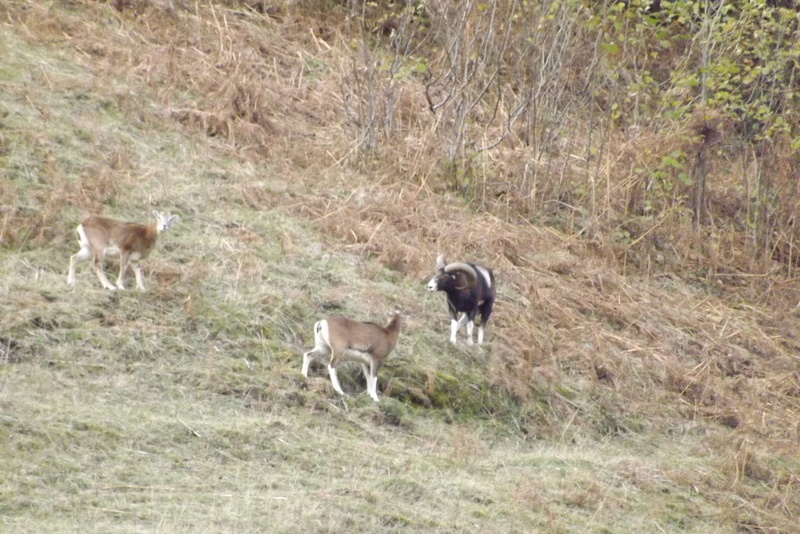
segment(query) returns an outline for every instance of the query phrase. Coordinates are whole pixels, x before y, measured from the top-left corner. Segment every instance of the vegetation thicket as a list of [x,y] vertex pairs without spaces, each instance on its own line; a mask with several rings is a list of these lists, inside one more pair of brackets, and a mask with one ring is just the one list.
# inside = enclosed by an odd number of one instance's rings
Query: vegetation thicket
[[[159,0],[9,0],[0,6],[0,524],[11,532],[257,531],[280,532],[795,532],[800,518],[800,291],[797,286],[800,122],[797,1],[465,1]],[[65,283],[77,225],[88,212],[143,223],[154,208],[182,215],[143,266],[149,291],[105,292],[85,266],[72,289]],[[332,313],[377,322],[397,306],[409,319],[379,378],[380,404],[366,397],[358,365],[339,370],[346,398],[338,398],[321,366],[303,379],[300,355],[313,346],[313,322]],[[484,347],[447,344],[449,322],[443,296],[424,291],[439,253],[493,267],[499,295]]]

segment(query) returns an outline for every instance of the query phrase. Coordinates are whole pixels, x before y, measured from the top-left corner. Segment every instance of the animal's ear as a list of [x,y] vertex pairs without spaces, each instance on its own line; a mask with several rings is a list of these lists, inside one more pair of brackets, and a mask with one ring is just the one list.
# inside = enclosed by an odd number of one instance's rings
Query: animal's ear
[[171,222],[169,223],[181,221],[180,220],[180,216],[178,215],[172,215],[169,220]]
[[159,217],[159,212],[155,209],[154,208],[151,212],[151,214],[154,218],[158,219]]

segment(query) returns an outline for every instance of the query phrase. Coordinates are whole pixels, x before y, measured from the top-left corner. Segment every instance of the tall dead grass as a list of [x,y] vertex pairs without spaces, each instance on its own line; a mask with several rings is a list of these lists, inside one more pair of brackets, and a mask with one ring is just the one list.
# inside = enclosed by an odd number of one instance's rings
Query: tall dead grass
[[[377,259],[411,279],[423,280],[432,273],[435,256],[441,251],[454,258],[469,258],[491,265],[497,272],[501,302],[489,328],[493,346],[487,369],[493,382],[513,392],[521,402],[528,402],[545,392],[554,392],[553,384],[570,384],[567,388],[588,388],[608,397],[623,395],[631,405],[618,410],[632,417],[645,415],[657,419],[666,405],[690,419],[698,418],[713,421],[747,435],[757,435],[793,449],[798,434],[792,414],[800,407],[797,394],[798,382],[795,335],[791,320],[776,322],[754,307],[734,308],[701,287],[693,288],[668,275],[648,281],[621,277],[618,261],[611,255],[604,255],[592,243],[520,222],[513,224],[486,213],[468,215],[459,197],[434,195],[413,184],[363,185],[349,192],[332,178],[328,185],[343,188],[338,196],[307,195],[301,202],[301,212],[328,234],[338,237],[347,250]],[[564,418],[574,407],[566,397],[556,395],[549,407]],[[578,406],[579,414],[592,418],[590,406]]]
[[[367,18],[356,24],[345,7],[315,7],[303,2],[287,2],[270,7],[257,3],[216,2],[188,6],[144,0],[111,4],[80,3],[97,17],[80,17],[48,5],[33,3],[28,10],[8,8],[9,18],[25,25],[31,35],[43,41],[65,42],[84,52],[98,74],[121,76],[133,86],[140,82],[154,90],[165,116],[216,139],[243,155],[315,170],[320,165],[353,164],[381,181],[416,184],[429,191],[455,190],[480,209],[506,220],[524,219],[595,240],[635,272],[689,272],[722,284],[730,294],[745,286],[749,298],[760,293],[771,303],[797,301],[798,295],[773,290],[774,274],[794,272],[797,238],[793,223],[798,199],[792,176],[793,160],[786,146],[771,146],[756,158],[745,150],[721,150],[710,155],[707,199],[700,231],[690,231],[692,187],[676,179],[678,171],[690,175],[698,145],[694,124],[659,121],[657,131],[641,126],[624,130],[611,121],[597,134],[579,115],[597,103],[554,95],[575,95],[583,61],[579,45],[591,45],[591,35],[576,30],[571,39],[575,50],[560,56],[551,86],[537,88],[541,104],[553,109],[567,105],[574,115],[559,123],[569,135],[543,142],[550,134],[531,125],[534,118],[542,125],[548,117],[515,117],[512,102],[497,100],[495,108],[478,101],[468,103],[481,147],[494,138],[503,140],[494,148],[469,155],[454,169],[446,144],[455,134],[442,130],[458,120],[451,105],[430,109],[446,85],[446,55],[433,53],[446,35],[428,26],[453,15],[444,2],[430,6],[429,22],[417,12],[377,6],[359,15]],[[378,129],[373,159],[360,157],[365,129]],[[463,23],[467,33],[481,28],[490,34],[503,30],[480,17]],[[737,144],[730,125],[721,124],[715,138],[716,147]],[[536,64],[509,63],[524,79]],[[522,53],[521,43],[507,49],[510,59]],[[771,190],[782,200],[773,207],[766,204]],[[534,8],[519,15],[530,18],[542,15]],[[675,152],[683,154],[676,162],[664,157]],[[613,99],[609,86],[602,89],[603,98]],[[427,69],[413,70],[423,58]],[[381,30],[394,27],[395,38]],[[557,16],[568,17],[566,6]],[[548,44],[546,31],[539,39]]]

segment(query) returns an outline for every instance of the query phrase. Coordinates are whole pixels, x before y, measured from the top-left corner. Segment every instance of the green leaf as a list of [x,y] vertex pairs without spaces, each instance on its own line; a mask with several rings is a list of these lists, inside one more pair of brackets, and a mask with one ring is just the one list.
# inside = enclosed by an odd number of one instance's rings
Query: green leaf
[[622,49],[617,45],[613,43],[602,43],[601,48],[607,53],[611,55],[615,55],[619,53]]

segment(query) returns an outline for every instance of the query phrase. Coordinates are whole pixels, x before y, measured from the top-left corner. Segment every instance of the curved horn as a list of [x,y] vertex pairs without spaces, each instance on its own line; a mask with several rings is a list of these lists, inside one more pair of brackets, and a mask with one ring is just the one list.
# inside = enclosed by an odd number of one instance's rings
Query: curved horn
[[446,262],[444,254],[440,254],[437,258],[436,263],[436,269],[438,270],[442,270],[445,268]]
[[468,279],[468,283],[467,287],[471,288],[476,285],[477,279],[477,273],[475,269],[471,266],[465,263],[461,262],[456,262],[448,265],[444,268],[444,272],[449,274],[455,271],[460,271],[466,274]]

